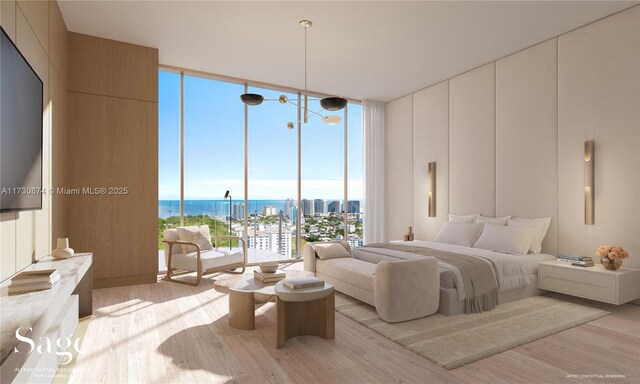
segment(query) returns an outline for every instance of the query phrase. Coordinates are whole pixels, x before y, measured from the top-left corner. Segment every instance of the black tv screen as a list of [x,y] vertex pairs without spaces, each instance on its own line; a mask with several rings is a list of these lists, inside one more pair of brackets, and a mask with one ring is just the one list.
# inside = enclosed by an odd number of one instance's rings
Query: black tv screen
[[0,212],[31,210],[42,209],[42,174],[43,110],[43,83],[31,66],[2,29],[0,45],[0,206]]

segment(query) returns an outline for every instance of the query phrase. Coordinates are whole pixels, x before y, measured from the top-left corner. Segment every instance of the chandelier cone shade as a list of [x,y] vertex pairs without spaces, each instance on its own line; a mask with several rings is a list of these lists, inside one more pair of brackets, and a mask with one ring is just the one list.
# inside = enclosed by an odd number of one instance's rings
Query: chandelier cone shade
[[323,109],[330,111],[338,111],[344,109],[347,104],[347,100],[343,98],[337,97],[328,97],[320,100],[320,105],[321,105]]
[[245,93],[240,96],[243,103],[250,106],[254,106],[259,105],[264,101],[264,97],[262,95],[250,93]]

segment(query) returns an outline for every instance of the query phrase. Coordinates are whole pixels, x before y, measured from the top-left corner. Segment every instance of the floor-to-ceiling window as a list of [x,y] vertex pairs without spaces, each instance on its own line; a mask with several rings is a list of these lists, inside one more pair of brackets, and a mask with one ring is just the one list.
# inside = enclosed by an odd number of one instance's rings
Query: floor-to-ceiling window
[[165,262],[162,242],[164,229],[176,227],[180,222],[180,91],[180,74],[160,71],[159,76],[159,192],[158,228],[159,264],[160,270],[165,270]]
[[344,238],[344,199],[345,195],[344,182],[344,151],[344,110],[333,112],[323,111],[318,100],[310,100],[307,107],[313,111],[320,111],[324,114],[341,117],[341,122],[331,125],[323,123],[319,117],[313,114],[309,114],[307,123],[302,126],[302,175],[301,180],[302,184],[301,231],[302,243],[306,242],[325,241]]
[[348,117],[347,161],[348,177],[347,191],[348,199],[348,205],[347,209],[348,217],[348,226],[347,241],[353,249],[363,245],[363,217],[364,203],[363,198],[364,194],[363,171],[363,148],[362,115],[362,106],[359,104],[349,104]]
[[[236,101],[243,92],[242,85],[185,75],[184,82],[184,225],[208,225],[212,235],[235,235],[240,227],[243,227],[243,217],[234,212],[234,206],[244,201],[243,186],[244,155],[243,106]],[[219,245],[228,245],[228,240],[221,240]],[[224,199],[227,189],[231,198]]]
[[[310,112],[308,122],[298,125],[298,112],[304,117],[304,109],[298,111],[298,93],[290,93],[186,74],[160,70],[159,81],[159,158],[159,231],[160,265],[165,266],[162,250],[162,230],[180,225],[209,225],[212,235],[231,234],[247,239],[249,263],[301,257],[304,242],[346,239],[353,246],[362,245],[362,138],[361,105],[350,102],[346,111],[331,112],[323,111],[317,100],[309,100],[308,110],[341,117],[341,121],[333,125],[324,124],[319,116]],[[245,122],[245,107],[239,96],[247,91],[262,94],[267,101],[258,106],[248,107]],[[284,95],[289,102],[277,102]],[[230,198],[223,198],[228,190]]]
[[[247,203],[248,217],[247,242],[249,249],[249,259],[257,262],[275,258],[285,259],[297,256],[296,243],[297,185],[297,156],[298,130],[286,128],[288,122],[297,120],[297,107],[291,103],[265,102],[259,106],[248,108],[248,198]],[[249,87],[247,92],[260,94],[269,100],[276,100],[282,95],[293,100],[298,96],[294,94],[279,92],[261,88]],[[237,103],[243,105],[238,97]]]

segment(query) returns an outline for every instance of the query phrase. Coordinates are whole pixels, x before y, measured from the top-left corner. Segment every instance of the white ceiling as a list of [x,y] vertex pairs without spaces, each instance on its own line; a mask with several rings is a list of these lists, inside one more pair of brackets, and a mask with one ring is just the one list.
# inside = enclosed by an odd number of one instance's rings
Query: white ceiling
[[161,64],[296,88],[304,88],[304,30],[297,24],[300,19],[310,19],[315,24],[308,31],[308,90],[354,98],[389,101],[635,5],[639,1],[469,1],[465,2],[323,1],[258,2],[182,1],[58,1],[67,26],[70,31],[159,48]]

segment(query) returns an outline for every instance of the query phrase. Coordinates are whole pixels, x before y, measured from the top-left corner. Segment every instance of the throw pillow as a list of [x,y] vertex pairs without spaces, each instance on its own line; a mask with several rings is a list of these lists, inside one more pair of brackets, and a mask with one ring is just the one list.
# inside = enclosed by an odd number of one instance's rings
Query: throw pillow
[[551,218],[549,217],[534,219],[529,219],[515,218],[511,217],[508,222],[508,226],[515,226],[535,228],[535,234],[529,252],[536,254],[541,253],[542,249],[542,243],[550,226]]
[[511,216],[506,216],[494,218],[491,217],[479,216],[476,221],[478,223],[489,223],[497,225],[507,225],[508,220]]
[[319,244],[314,244],[313,246],[318,257],[323,260],[338,258],[351,257],[350,252],[340,243],[321,243]]
[[460,215],[453,214],[449,214],[448,217],[449,218],[449,222],[464,223],[475,223],[480,214]]
[[530,247],[536,233],[535,229],[527,227],[504,226],[487,223],[479,238],[473,247],[487,250],[497,252],[518,255],[526,255]]
[[435,239],[435,242],[451,244],[471,247],[476,241],[481,232],[484,225],[483,223],[467,223],[445,222]]
[[[197,226],[180,227],[176,228],[180,240],[194,242],[200,246],[201,251],[204,251],[213,249],[209,229],[207,225]],[[195,247],[191,245],[182,245],[183,254],[186,254],[197,251]]]

